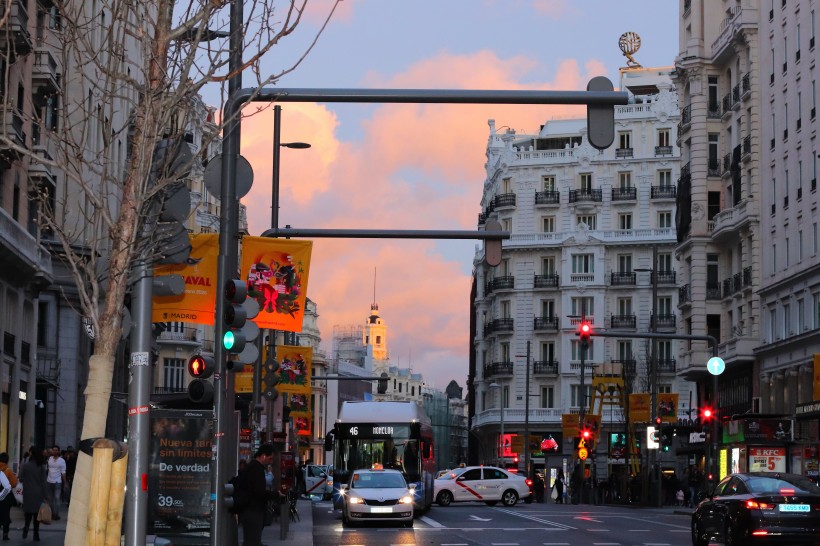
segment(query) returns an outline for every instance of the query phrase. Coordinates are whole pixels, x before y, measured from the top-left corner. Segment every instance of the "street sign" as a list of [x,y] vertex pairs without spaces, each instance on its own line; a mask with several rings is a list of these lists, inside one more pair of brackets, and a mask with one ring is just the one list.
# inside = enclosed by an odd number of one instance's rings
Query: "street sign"
[[586,460],[588,456],[588,451],[587,449],[582,447],[578,451],[578,455],[579,459],[584,460]]
[[722,374],[725,369],[725,364],[724,360],[719,357],[713,357],[708,360],[706,365],[708,370],[711,374],[716,376]]

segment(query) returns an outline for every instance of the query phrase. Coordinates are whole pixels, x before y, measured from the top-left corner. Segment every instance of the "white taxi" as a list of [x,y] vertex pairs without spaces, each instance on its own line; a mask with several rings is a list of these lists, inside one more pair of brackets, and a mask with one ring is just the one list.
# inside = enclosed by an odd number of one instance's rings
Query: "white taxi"
[[332,466],[308,464],[304,468],[304,490],[303,494],[306,496],[316,495],[320,496],[325,500],[332,498],[333,488]]
[[407,527],[413,527],[414,508],[413,504],[414,494],[408,486],[402,473],[396,470],[384,469],[362,469],[352,472],[349,483],[341,487],[343,498],[342,518],[344,527],[364,521],[397,522]]
[[434,499],[441,506],[447,506],[454,502],[476,501],[485,503],[493,507],[499,500],[506,506],[514,506],[520,498],[526,500],[532,495],[529,480],[524,477],[495,467],[485,466],[476,466],[459,469],[459,473],[451,472],[436,479],[434,483]]

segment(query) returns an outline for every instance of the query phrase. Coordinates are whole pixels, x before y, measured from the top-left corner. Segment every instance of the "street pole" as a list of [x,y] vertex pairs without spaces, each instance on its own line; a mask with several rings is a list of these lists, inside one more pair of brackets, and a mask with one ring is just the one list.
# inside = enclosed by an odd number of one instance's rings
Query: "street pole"
[[525,400],[525,411],[524,434],[524,448],[525,470],[527,477],[532,478],[530,466],[530,458],[529,443],[530,439],[529,434],[529,419],[530,367],[531,341],[527,340],[526,359],[526,365],[525,374],[526,372],[525,389],[526,393]]
[[[223,133],[219,238],[219,251],[217,263],[217,285],[220,295],[216,300],[214,357],[216,368],[214,376],[214,410],[215,418],[213,444],[212,448],[215,470],[212,474],[211,491],[212,508],[211,513],[210,546],[235,546],[238,538],[235,520],[226,506],[224,486],[231,477],[230,449],[236,450],[236,445],[229,442],[234,394],[227,376],[226,353],[222,345],[225,328],[223,318],[225,303],[221,293],[227,281],[234,276],[237,268],[239,203],[236,193],[235,179],[240,148],[241,128],[240,108],[228,110]],[[228,81],[228,100],[238,95],[242,85],[242,70],[243,30],[244,18],[242,1],[231,1],[229,19],[230,32],[228,70],[231,75]]]
[[[653,337],[650,341],[651,383],[651,422],[655,423],[655,419],[658,415],[658,370],[657,347],[657,339]],[[658,275],[657,266],[657,245],[653,245],[652,264],[651,270],[652,282],[652,319],[650,322],[650,330],[653,334],[657,332],[658,309],[657,306]],[[656,474],[656,502],[657,506],[662,506],[662,501],[661,497],[662,491],[660,460],[660,454],[657,448],[654,452]]]
[[499,391],[500,393],[500,419],[501,453],[501,464],[499,465],[501,468],[505,468],[505,451],[506,445],[505,438],[504,415],[504,395],[503,384],[502,384]]

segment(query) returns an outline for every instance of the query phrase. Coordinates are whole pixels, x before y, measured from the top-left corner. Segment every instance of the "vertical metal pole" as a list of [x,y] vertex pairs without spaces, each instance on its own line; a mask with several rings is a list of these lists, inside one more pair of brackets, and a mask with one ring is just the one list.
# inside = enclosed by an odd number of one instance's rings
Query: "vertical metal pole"
[[281,148],[280,144],[281,122],[281,105],[274,105],[273,151],[272,194],[271,203],[271,228],[278,229],[279,206],[280,164],[280,160]]
[[[712,437],[712,442],[711,451],[713,451],[711,471],[713,475],[713,479],[716,483],[719,477],[718,470],[718,464],[719,460],[718,451],[718,417],[720,413],[718,409],[719,405],[718,386],[718,375],[713,373],[713,398]],[[713,348],[713,356],[717,356],[717,344],[715,344]]]
[[[588,342],[582,338],[580,345],[580,378],[579,397],[580,401],[579,416],[579,431],[584,428],[585,412],[585,390],[584,386],[585,364],[585,359]],[[581,502],[582,498],[584,471],[586,463],[585,461],[578,459],[578,471],[576,474],[576,482],[572,492],[573,497],[578,500],[577,504]],[[586,301],[582,299],[582,311],[581,324],[586,323]]]
[[129,455],[127,465],[127,483],[132,484],[126,491],[126,511],[125,542],[127,546],[140,546],[146,544],[147,498],[147,491],[142,488],[143,476],[147,476],[148,468],[148,447],[150,435],[149,416],[151,381],[151,340],[152,328],[151,324],[153,265],[141,260],[140,264],[134,267],[138,279],[134,287],[132,306],[131,356],[129,365],[130,379],[128,394],[128,441]]
[[[654,423],[658,414],[657,410],[658,406],[658,372],[657,341],[655,337],[650,340],[650,366],[651,388],[651,403],[650,414],[651,422]],[[651,270],[652,280],[652,318],[650,322],[650,330],[653,334],[657,332],[658,309],[657,306],[658,301],[657,294],[658,286],[657,251],[658,253],[657,245],[653,245],[652,264]],[[659,449],[653,450],[654,454],[656,473],[656,504],[662,507],[662,488],[660,466],[660,456]],[[659,435],[661,431],[657,431]]]
[[530,469],[529,434],[529,410],[530,388],[530,365],[531,341],[527,340],[526,359],[526,367],[525,371],[526,375],[525,388],[526,393],[525,398],[525,411],[524,434],[524,448],[525,472],[528,477],[532,478]]
[[500,421],[501,459],[501,464],[499,465],[501,468],[505,468],[505,449],[506,445],[505,438],[504,415],[504,388],[503,383],[500,386]]
[[[221,292],[227,280],[234,277],[237,268],[239,200],[236,195],[235,175],[240,146],[240,107],[234,111],[228,110],[223,136],[219,250],[217,269],[217,284],[220,294],[216,301],[214,358],[217,367],[214,376],[214,410],[215,416],[214,435],[212,448],[215,470],[212,475],[210,545],[215,546],[234,546],[237,540],[236,525],[225,503],[224,485],[230,480],[228,456],[231,446],[226,434],[231,425],[233,392],[231,383],[226,376],[227,371],[226,354],[222,346],[224,331],[223,315],[225,302]],[[243,41],[243,1],[233,0],[230,4],[229,74],[228,91],[229,101],[241,89],[242,81],[241,73]]]

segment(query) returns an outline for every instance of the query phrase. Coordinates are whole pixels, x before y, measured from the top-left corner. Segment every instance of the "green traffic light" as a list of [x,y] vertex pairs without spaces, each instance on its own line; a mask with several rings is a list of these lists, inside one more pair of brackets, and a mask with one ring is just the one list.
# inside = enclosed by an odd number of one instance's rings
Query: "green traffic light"
[[234,333],[231,331],[226,331],[223,337],[223,349],[230,350],[234,347],[236,340]]

